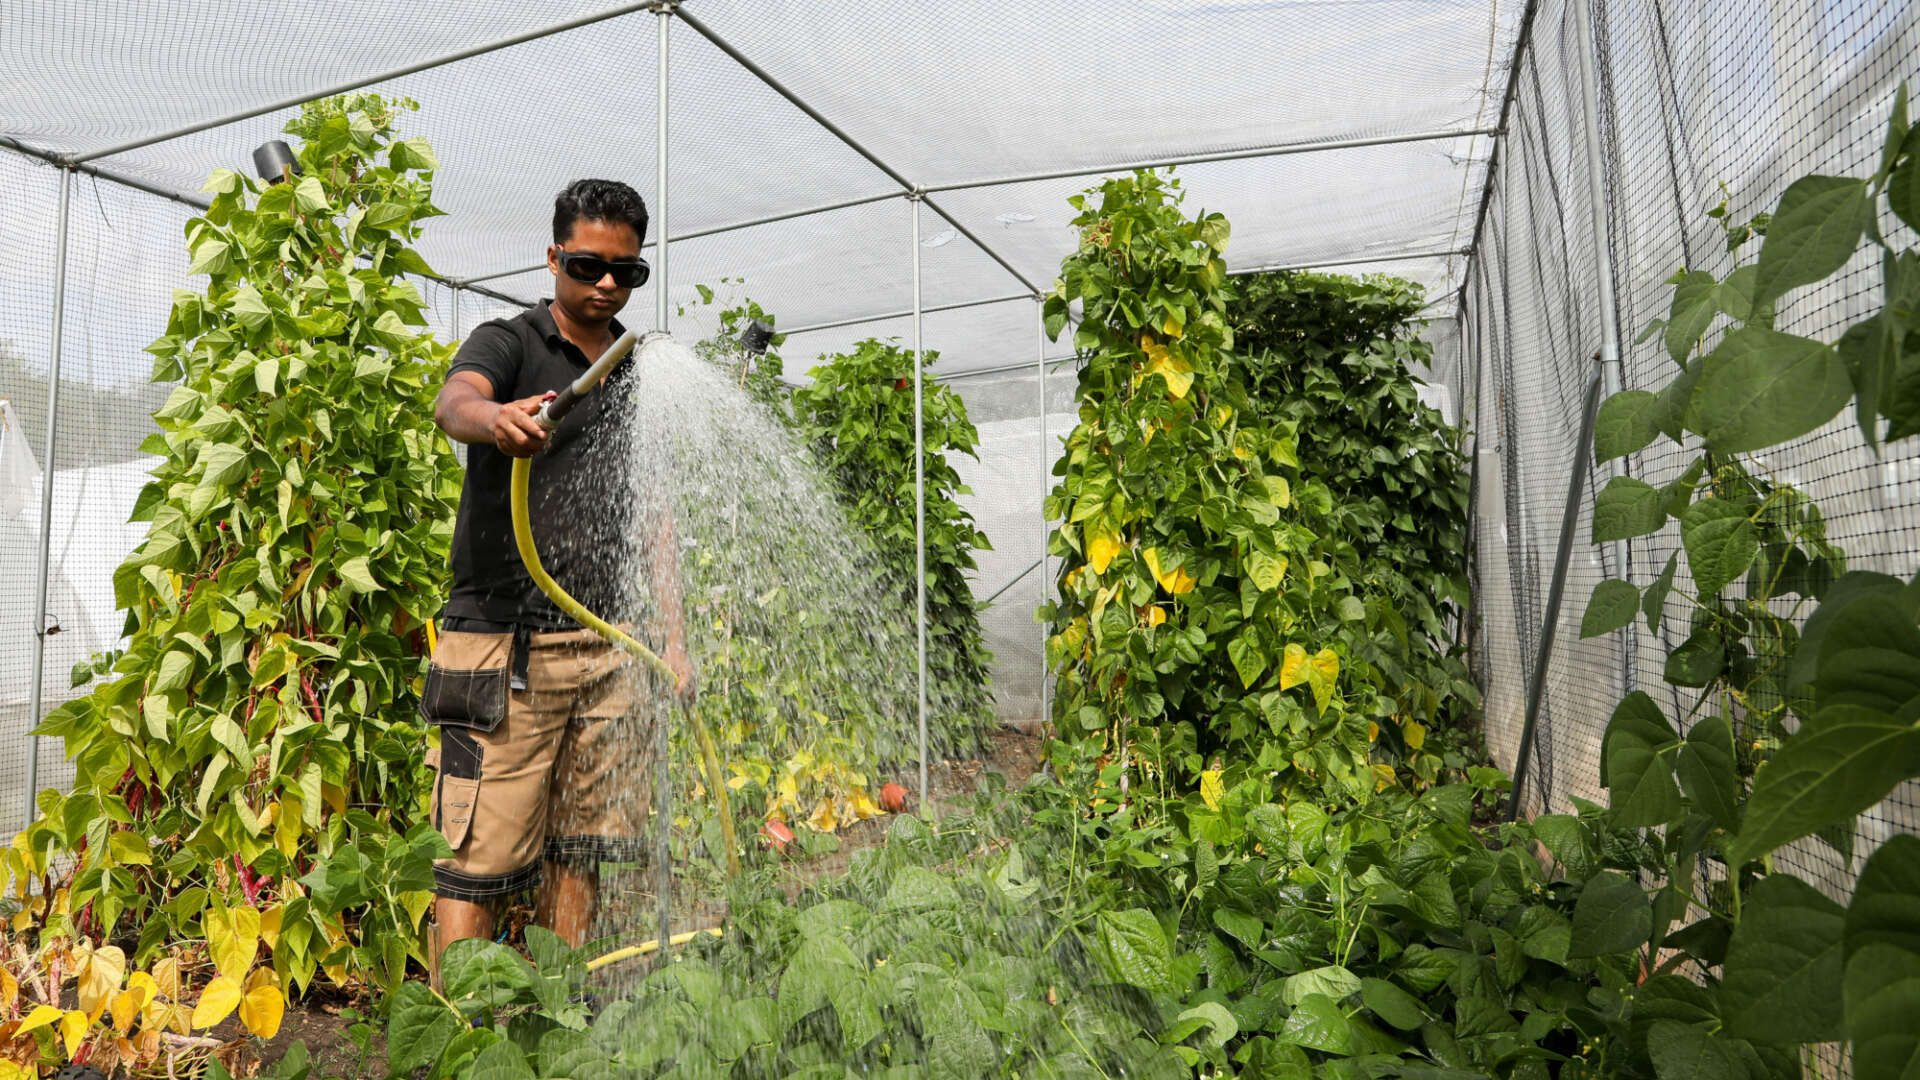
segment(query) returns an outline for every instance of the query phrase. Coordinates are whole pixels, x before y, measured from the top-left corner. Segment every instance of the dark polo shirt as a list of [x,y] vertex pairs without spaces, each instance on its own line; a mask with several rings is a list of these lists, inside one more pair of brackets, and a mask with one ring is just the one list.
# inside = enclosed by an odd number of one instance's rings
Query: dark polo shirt
[[[616,620],[633,617],[629,583],[634,573],[633,501],[627,494],[632,453],[631,431],[621,415],[631,415],[632,357],[628,357],[572,411],[552,434],[548,450],[531,459],[529,514],[542,564],[560,585],[594,612]],[[550,629],[578,628],[535,586],[518,553],[512,533],[510,499],[511,459],[489,442],[467,446],[467,466],[451,550],[453,583],[445,615]],[[448,372],[475,371],[491,381],[494,401],[507,402],[559,390],[589,368],[592,359],[561,335],[544,300],[516,317],[489,321],[474,328],[459,349]],[[615,338],[625,331],[617,319],[611,326]]]

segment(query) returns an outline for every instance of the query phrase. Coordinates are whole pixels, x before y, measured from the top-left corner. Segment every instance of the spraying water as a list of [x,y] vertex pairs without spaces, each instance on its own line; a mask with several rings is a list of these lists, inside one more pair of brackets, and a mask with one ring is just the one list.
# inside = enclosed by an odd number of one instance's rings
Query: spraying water
[[[737,376],[742,357],[708,347],[704,358],[668,338],[656,337],[588,401],[622,419],[594,451],[609,467],[574,491],[554,493],[594,508],[591,524],[558,543],[602,584],[595,591],[615,619],[634,623],[651,647],[663,648],[667,638],[654,592],[670,521],[687,644],[700,682],[695,708],[717,740],[722,771],[750,837],[764,816],[826,832],[882,813],[876,797],[884,781],[912,773],[917,756],[916,615],[863,530],[850,523],[806,448],[768,406],[749,397]],[[676,847],[676,931],[717,922],[719,836],[691,731],[671,731]],[[636,836],[650,833],[652,724],[672,720],[664,685],[635,670],[637,708],[613,798]],[[653,874],[628,874],[605,882],[596,932],[613,938],[653,937]],[[960,687],[930,686],[931,758],[949,756],[966,707]]]

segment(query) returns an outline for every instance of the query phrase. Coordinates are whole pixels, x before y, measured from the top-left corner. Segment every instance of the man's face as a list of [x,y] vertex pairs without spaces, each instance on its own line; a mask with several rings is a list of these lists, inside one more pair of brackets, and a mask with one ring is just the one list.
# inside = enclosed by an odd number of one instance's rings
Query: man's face
[[559,257],[562,247],[567,254],[590,255],[606,261],[630,261],[639,257],[642,241],[632,227],[624,223],[581,218],[573,223],[570,235],[564,245],[550,245],[547,255],[548,266],[555,279],[555,299],[576,322],[604,323],[612,319],[627,303],[632,290],[616,285],[611,274],[604,275],[594,282],[580,282],[569,276],[562,268]]

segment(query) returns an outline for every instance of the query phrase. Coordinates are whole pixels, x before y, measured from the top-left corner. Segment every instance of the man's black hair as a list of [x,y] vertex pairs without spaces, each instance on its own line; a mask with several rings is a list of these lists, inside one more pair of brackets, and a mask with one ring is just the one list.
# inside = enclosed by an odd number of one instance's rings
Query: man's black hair
[[648,212],[644,201],[634,189],[622,182],[602,179],[581,179],[571,183],[556,197],[553,220],[553,243],[562,245],[569,240],[575,222],[581,219],[629,224],[644,243],[648,222]]

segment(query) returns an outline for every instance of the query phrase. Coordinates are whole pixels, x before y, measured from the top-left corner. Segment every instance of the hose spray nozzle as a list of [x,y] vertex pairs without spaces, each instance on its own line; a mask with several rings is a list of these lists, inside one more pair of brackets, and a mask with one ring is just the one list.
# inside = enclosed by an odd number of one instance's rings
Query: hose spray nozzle
[[556,428],[567,413],[571,411],[585,395],[601,382],[612,368],[629,354],[639,340],[639,333],[631,329],[620,336],[586,371],[544,403],[534,419],[549,430]]

